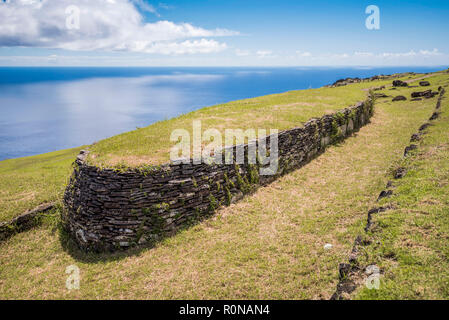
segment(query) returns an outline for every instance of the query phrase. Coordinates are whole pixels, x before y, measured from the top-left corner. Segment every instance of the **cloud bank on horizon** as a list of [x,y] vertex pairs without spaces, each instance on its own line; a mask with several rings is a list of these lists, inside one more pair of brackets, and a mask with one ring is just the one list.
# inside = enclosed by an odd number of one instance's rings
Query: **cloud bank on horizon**
[[[226,49],[226,44],[209,38],[238,35],[237,32],[224,29],[209,30],[194,26],[188,23],[176,23],[162,20],[152,23],[145,23],[142,14],[137,10],[137,6],[145,11],[156,13],[153,7],[143,1],[113,0],[46,0],[12,0],[1,3],[0,14],[0,46],[11,47],[34,47],[62,49],[76,51],[122,51],[166,54],[207,53],[218,52]],[[70,27],[73,22],[70,15],[79,15],[77,25]]]
[[[363,32],[364,8],[360,7],[359,30],[334,30],[335,34],[330,34],[332,29],[331,21],[321,21],[322,33],[318,34],[312,17],[307,22],[307,15],[297,19],[297,26],[292,27],[287,11],[294,11],[298,3],[285,0],[285,21],[284,30],[282,19],[267,18],[262,25],[256,15],[252,21],[250,12],[246,24],[232,18],[237,13],[219,8],[205,8],[208,6],[195,0],[184,3],[178,1],[180,16],[172,15],[172,19],[161,18],[160,10],[177,11],[177,6],[140,0],[0,0],[0,65],[138,65],[258,66],[268,65],[277,66],[326,66],[449,65],[449,55],[429,41],[416,41],[412,47],[406,46],[389,51],[374,48],[363,40],[345,45],[352,33],[355,40]],[[213,27],[202,27],[205,23],[197,17],[207,17],[217,17]],[[186,9],[188,5],[203,9],[202,16],[192,14]],[[271,17],[274,9],[266,7],[265,17]],[[194,23],[183,22],[190,19],[189,13],[199,19]],[[341,42],[339,46],[329,42],[332,37]],[[311,13],[317,14],[317,8],[310,7]],[[244,6],[233,9],[246,12]],[[378,35],[373,41],[384,41]],[[259,5],[263,13],[264,2]],[[338,11],[332,13],[338,17]],[[223,23],[228,27],[219,27]],[[251,0],[247,4],[249,10]]]

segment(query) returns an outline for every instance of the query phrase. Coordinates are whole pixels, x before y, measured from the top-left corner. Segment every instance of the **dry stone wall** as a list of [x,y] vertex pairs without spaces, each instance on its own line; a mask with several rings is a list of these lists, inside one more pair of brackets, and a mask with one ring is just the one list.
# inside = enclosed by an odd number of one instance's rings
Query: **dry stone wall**
[[[278,136],[278,170],[275,175],[267,176],[259,175],[259,165],[213,164],[180,164],[172,163],[156,167],[150,167],[121,170],[109,168],[100,168],[86,163],[87,152],[82,151],[75,161],[75,168],[65,192],[63,220],[66,229],[82,249],[95,251],[114,250],[139,245],[148,245],[185,227],[211,214],[220,206],[230,204],[286,173],[302,166],[324,151],[328,145],[338,142],[350,135],[368,122],[373,113],[373,100],[368,100],[333,114],[309,120],[304,126],[280,132]],[[266,139],[267,150],[269,150],[271,136]],[[248,145],[244,145],[246,155],[248,150]],[[234,160],[236,150],[234,146]]]

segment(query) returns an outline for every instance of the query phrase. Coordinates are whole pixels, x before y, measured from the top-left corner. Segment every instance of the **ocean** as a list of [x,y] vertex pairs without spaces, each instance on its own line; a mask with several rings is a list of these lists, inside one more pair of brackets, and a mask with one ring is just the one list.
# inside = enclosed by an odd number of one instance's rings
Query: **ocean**
[[448,68],[438,67],[338,68],[200,68],[112,68],[108,67],[90,68],[0,67],[0,160],[28,156],[92,143],[99,140],[162,120],[171,118],[203,107],[241,99],[299,89],[317,88],[347,77],[369,77],[373,75],[412,71],[417,72],[431,72]]

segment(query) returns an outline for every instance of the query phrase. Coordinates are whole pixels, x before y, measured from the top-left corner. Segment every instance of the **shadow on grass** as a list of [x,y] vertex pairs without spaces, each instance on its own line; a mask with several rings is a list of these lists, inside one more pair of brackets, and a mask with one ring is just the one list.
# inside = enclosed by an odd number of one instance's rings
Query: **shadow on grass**
[[66,253],[76,260],[85,263],[91,263],[91,264],[107,262],[118,261],[133,256],[137,256],[146,251],[154,248],[164,241],[176,235],[197,225],[213,216],[216,211],[214,212],[203,216],[199,219],[192,222],[190,224],[178,229],[170,234],[162,235],[158,240],[142,245],[136,245],[127,249],[119,249],[116,251],[85,251],[79,248],[76,243],[64,227],[60,218],[58,224],[53,231],[58,233],[61,246]]

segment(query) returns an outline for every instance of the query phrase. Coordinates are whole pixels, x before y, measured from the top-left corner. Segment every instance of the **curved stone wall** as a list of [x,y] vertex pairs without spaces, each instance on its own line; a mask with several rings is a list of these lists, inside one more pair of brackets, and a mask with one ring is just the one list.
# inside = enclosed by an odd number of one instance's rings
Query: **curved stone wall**
[[[197,164],[168,164],[157,167],[137,168],[124,171],[97,167],[86,164],[85,160],[87,153],[82,151],[75,162],[75,168],[65,193],[63,220],[66,229],[82,249],[99,251],[112,250],[138,245],[150,244],[213,213],[218,207],[232,203],[282,175],[300,167],[324,151],[327,145],[335,143],[350,135],[368,122],[373,113],[373,100],[368,100],[333,114],[310,120],[302,127],[280,132],[278,136],[278,147],[279,153],[277,174],[270,176],[259,176],[258,165]],[[248,145],[243,145],[247,154]],[[271,143],[267,142],[267,150]]]

